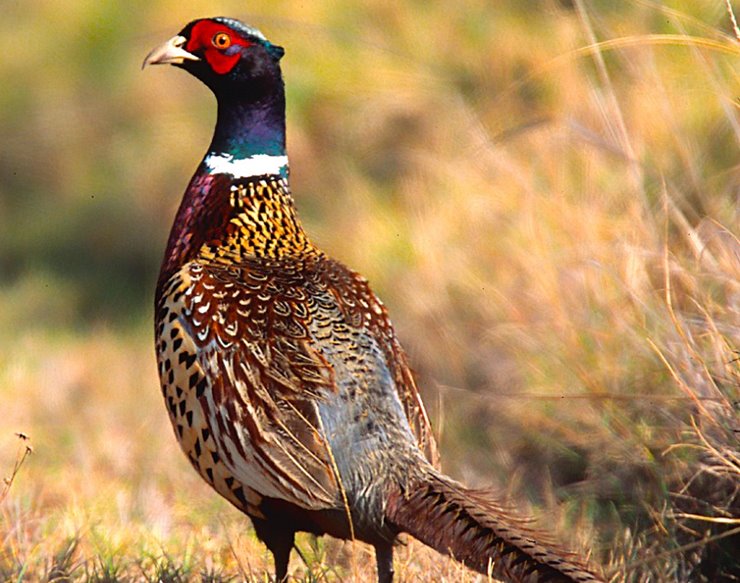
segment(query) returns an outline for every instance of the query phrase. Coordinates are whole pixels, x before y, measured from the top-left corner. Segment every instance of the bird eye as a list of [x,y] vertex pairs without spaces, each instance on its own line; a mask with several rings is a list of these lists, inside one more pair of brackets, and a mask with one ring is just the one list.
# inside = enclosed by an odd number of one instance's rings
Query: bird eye
[[223,32],[219,32],[213,36],[212,41],[213,46],[221,50],[226,49],[232,44],[231,38],[228,34]]

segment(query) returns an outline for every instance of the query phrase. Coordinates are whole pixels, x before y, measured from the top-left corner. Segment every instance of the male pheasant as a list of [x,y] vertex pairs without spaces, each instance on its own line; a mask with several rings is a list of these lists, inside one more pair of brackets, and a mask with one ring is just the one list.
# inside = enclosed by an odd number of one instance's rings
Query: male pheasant
[[393,544],[403,531],[474,569],[508,581],[600,582],[579,559],[551,544],[485,494],[467,489],[438,471],[436,444],[411,371],[384,307],[371,290],[366,279],[326,255],[311,243],[298,220],[289,188],[285,138],[285,94],[279,62],[285,51],[240,21],[221,17],[192,21],[179,34],[150,53],[143,64],[172,64],[189,72],[213,90],[219,104],[213,140],[186,191],[169,238],[156,290],[156,345],[162,390],[177,439],[193,466],[214,489],[252,519],[257,535],[273,553],[277,581],[286,581],[289,557],[297,530],[366,542],[375,547],[379,582],[393,581]]

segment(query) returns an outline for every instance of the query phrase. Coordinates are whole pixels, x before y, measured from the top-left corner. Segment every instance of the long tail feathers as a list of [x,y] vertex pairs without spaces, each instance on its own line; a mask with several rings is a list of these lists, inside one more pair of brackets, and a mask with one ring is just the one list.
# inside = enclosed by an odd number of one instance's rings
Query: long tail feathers
[[546,537],[528,527],[528,522],[511,514],[480,492],[468,489],[448,477],[430,468],[420,477],[413,479],[407,493],[395,492],[389,497],[386,515],[392,524],[440,552],[452,556],[474,570],[514,583],[602,583],[603,579],[592,573],[575,555],[547,542]]

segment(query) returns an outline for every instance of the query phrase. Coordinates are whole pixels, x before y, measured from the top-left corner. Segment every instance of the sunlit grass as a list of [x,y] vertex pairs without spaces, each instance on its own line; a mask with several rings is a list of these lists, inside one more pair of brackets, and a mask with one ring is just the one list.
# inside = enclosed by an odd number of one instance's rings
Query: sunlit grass
[[[740,461],[737,445],[740,330],[738,47],[724,2],[498,2],[468,0],[455,11],[444,4],[367,2],[338,9],[335,3],[250,3],[248,16],[241,2],[139,3],[131,16],[114,7],[73,4],[53,35],[49,23],[61,21],[55,2],[35,3],[32,19],[11,7],[0,24],[0,76],[18,91],[0,92],[0,126],[6,138],[0,161],[0,476],[13,478],[0,501],[0,580],[268,581],[272,562],[245,519],[203,485],[177,449],[156,382],[149,306],[159,260],[175,206],[210,136],[215,104],[205,90],[178,70],[138,71],[144,54],[191,18],[217,12],[245,17],[288,50],[285,60],[293,189],[308,232],[324,249],[366,275],[386,303],[413,363],[441,443],[445,470],[472,485],[496,486],[578,548],[589,548],[614,581],[723,581],[739,573],[732,537],[738,537]],[[370,580],[375,567],[367,547],[304,537],[290,566],[298,581]],[[399,581],[474,581],[475,575],[413,542],[397,552]],[[34,453],[13,470],[26,445],[14,433],[29,435]]]

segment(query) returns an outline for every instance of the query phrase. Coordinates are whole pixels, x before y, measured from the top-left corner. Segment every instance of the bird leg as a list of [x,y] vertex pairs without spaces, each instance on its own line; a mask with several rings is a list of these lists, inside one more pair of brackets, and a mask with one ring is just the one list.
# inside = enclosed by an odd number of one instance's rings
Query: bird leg
[[378,583],[392,583],[394,575],[393,564],[393,542],[383,542],[375,545],[375,549],[378,579]]
[[287,581],[288,566],[290,553],[294,545],[294,531],[281,528],[276,528],[266,521],[252,517],[252,521],[258,538],[264,542],[273,555],[275,567],[275,579],[276,583],[282,583]]

